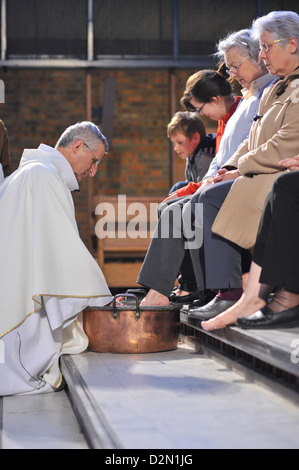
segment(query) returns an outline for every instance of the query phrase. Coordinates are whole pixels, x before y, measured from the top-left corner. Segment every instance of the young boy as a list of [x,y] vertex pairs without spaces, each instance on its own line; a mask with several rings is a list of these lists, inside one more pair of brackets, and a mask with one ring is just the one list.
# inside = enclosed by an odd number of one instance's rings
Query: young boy
[[175,113],[167,127],[167,135],[170,139],[173,145],[175,151],[182,159],[186,159],[186,172],[185,170],[186,181],[177,183],[171,188],[170,193],[180,188],[185,186],[190,182],[200,182],[205,175],[215,154],[216,140],[216,133],[206,135],[205,127],[197,112],[181,111]]

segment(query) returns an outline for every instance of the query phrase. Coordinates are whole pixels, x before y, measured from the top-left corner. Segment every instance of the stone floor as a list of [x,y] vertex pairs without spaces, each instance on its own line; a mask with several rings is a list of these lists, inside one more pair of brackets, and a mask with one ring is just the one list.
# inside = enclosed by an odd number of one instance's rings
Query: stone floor
[[95,403],[100,409],[110,429],[124,449],[196,449],[219,448],[299,448],[299,407],[260,386],[246,380],[239,375],[185,345],[181,345],[177,350],[161,353],[133,355],[102,354],[89,352],[72,358]]
[[88,447],[84,437],[80,429],[65,392],[61,392],[28,396],[15,396],[0,398],[0,434],[0,449],[87,449]]
[[[150,354],[105,354],[89,352],[69,357],[75,374],[89,397],[91,407],[101,419],[101,425],[105,433],[111,437],[116,449],[175,449],[262,448],[273,449],[277,448],[294,449],[299,447],[299,407],[271,391],[245,379],[225,366],[181,343],[177,350]],[[89,448],[81,431],[65,392],[58,393],[0,398],[0,449],[36,449],[41,448],[62,449],[85,449]],[[80,411],[86,407],[86,402],[79,397],[75,405]],[[68,384],[71,392],[74,387],[71,378]]]

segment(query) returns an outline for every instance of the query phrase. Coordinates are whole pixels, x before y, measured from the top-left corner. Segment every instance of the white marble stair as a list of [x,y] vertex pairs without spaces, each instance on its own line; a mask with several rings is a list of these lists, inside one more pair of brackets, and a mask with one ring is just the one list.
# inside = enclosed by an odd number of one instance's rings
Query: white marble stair
[[162,353],[144,354],[116,354],[87,352],[80,355],[69,357],[65,356],[63,360],[63,368],[69,388],[70,397],[91,447],[103,449],[152,449],[186,449],[223,448],[299,448],[299,406],[286,398],[247,379],[216,361],[182,343],[177,350]]

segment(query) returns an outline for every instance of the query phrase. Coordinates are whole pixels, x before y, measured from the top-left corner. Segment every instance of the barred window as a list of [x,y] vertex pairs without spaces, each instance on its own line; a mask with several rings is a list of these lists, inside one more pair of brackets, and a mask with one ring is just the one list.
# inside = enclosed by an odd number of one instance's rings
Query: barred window
[[154,56],[167,55],[171,56],[172,52],[172,0],[103,0],[95,3],[94,15],[95,45],[95,56],[104,55],[133,56],[137,55],[146,56]]
[[8,0],[7,5],[7,54],[9,58],[20,57],[25,57],[32,58],[45,56],[56,57],[69,57],[86,58],[87,16],[86,0]]
[[298,11],[298,0],[263,0],[236,4],[235,0],[162,0],[93,0],[90,4],[89,0],[6,0],[6,41],[2,38],[1,49],[6,45],[6,59],[25,58],[66,58],[87,59],[88,41],[88,5],[92,5],[92,17],[93,33],[92,40],[93,60],[107,57],[122,58],[172,58],[175,43],[179,58],[198,58],[215,53],[215,44],[229,32],[249,27],[258,14],[265,14],[273,10],[289,10]]

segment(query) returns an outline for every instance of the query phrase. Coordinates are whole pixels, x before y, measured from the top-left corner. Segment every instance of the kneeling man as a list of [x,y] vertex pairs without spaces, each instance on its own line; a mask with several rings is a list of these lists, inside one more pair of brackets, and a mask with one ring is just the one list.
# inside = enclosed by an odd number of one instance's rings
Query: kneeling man
[[28,394],[54,391],[60,387],[62,380],[59,364],[59,356],[64,353],[79,353],[86,349],[88,341],[77,319],[80,312],[88,306],[100,306],[108,304],[112,298],[100,268],[81,240],[78,231],[71,192],[79,189],[79,182],[87,175],[94,177],[97,167],[108,149],[107,141],[96,125],[88,121],[75,124],[66,129],[57,142],[55,148],[42,144],[36,149],[25,149],[18,169],[7,178],[0,187],[0,268],[1,272],[0,295],[0,395]]

